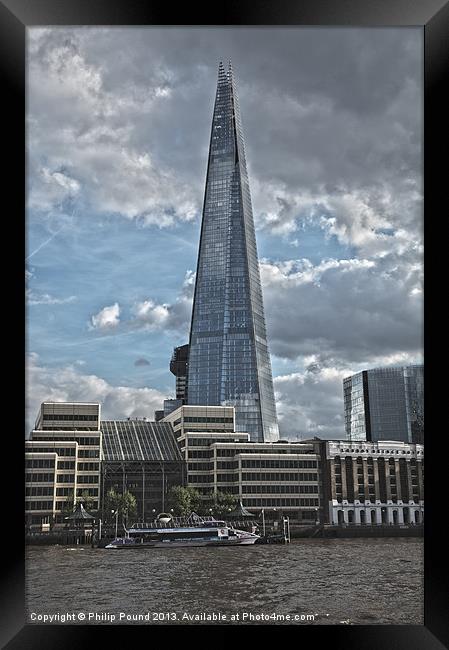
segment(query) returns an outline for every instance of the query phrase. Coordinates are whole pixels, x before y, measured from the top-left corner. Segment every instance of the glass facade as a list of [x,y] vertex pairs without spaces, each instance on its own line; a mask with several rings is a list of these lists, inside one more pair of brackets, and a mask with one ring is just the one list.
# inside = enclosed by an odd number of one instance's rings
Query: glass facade
[[424,440],[424,369],[422,365],[417,366],[378,368],[358,373],[344,380],[345,425],[347,438],[352,441],[369,441],[392,440],[423,444]]
[[256,244],[239,106],[231,67],[226,71],[220,62],[212,125],[199,251],[190,337],[188,373],[188,405],[223,405],[236,406],[236,431],[249,432],[252,441],[277,441],[279,437],[270,360],[268,349]]
[[187,404],[187,374],[188,362],[189,346],[187,343],[186,345],[175,347],[173,353],[170,363],[170,371],[176,378],[176,399],[181,400],[181,404]]

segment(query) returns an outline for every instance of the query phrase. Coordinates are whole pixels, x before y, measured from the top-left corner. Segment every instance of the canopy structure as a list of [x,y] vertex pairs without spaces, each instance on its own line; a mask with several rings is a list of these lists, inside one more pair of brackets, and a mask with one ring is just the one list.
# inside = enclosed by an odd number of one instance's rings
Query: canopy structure
[[246,518],[250,518],[255,519],[255,515],[254,514],[249,512],[243,505],[241,500],[240,499],[238,506],[233,510],[227,514],[228,519],[229,518],[237,519]]
[[64,518],[67,520],[77,522],[81,522],[92,521],[96,518],[86,511],[82,503],[77,503],[75,511],[70,515]]

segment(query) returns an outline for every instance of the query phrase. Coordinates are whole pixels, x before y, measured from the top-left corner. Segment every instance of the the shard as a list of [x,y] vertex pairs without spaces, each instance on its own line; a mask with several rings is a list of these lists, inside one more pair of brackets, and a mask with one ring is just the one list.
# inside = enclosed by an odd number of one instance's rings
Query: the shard
[[206,182],[190,337],[188,373],[188,405],[233,405],[236,410],[236,431],[249,432],[252,442],[277,441],[279,436],[270,359],[268,349],[258,260],[239,106],[231,65],[226,71],[220,62],[212,124]]

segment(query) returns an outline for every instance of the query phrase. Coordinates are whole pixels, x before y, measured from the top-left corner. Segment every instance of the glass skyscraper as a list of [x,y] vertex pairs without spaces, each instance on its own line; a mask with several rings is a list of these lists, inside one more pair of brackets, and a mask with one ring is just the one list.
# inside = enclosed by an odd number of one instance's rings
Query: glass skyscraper
[[424,368],[421,364],[411,366],[378,368],[360,372],[343,380],[346,434],[349,441],[371,441],[392,440],[410,443],[424,444]]
[[239,105],[231,65],[226,71],[220,62],[211,134],[190,337],[188,373],[188,404],[235,406],[236,431],[249,432],[252,441],[275,441],[279,438],[270,359],[268,349],[254,227]]

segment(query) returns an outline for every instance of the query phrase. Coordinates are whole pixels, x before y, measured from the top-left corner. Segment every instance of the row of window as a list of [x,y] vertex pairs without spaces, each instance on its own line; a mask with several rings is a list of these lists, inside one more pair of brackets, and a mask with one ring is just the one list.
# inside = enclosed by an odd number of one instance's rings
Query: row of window
[[189,438],[187,442],[187,446],[189,447],[196,446],[208,447],[210,443],[219,442],[230,442],[229,438]]
[[26,476],[26,482],[30,482],[28,483],[35,482],[53,482],[54,480],[54,474],[52,473],[27,473]]
[[288,473],[282,472],[278,473],[264,472],[261,473],[257,472],[242,472],[242,481],[274,481],[281,482],[290,481],[294,482],[311,481],[318,481],[318,474],[313,472],[307,473]]
[[198,417],[186,416],[184,418],[184,422],[188,422],[193,423],[191,422],[206,423],[233,423],[233,417]]
[[25,464],[25,468],[50,468],[54,467],[55,463],[54,457],[50,459],[48,458],[36,458],[32,459],[26,459]]
[[34,447],[27,448],[27,451],[35,453],[55,453],[59,456],[76,456],[76,450],[75,446],[67,447]]
[[43,413],[43,420],[54,421],[98,421],[98,415],[92,414],[53,414]]
[[[42,431],[72,431],[76,430],[85,431],[96,431],[98,430],[96,426],[92,427],[88,426],[82,426],[78,424],[76,429],[72,426],[64,426],[60,425],[56,426],[42,426]],[[33,436],[33,440],[52,440],[55,438],[48,438]]]
[[54,490],[53,486],[33,486],[29,487],[26,487],[25,492],[25,496],[53,496],[53,490]]
[[278,484],[274,485],[242,485],[242,493],[265,494],[281,493],[302,494],[318,494],[319,490],[317,485],[304,485],[300,486],[290,485],[281,485]]
[[78,475],[77,479],[77,483],[82,484],[93,484],[98,483],[99,478],[98,475]]
[[25,504],[25,510],[52,510],[53,508],[53,500],[49,501],[27,501]]
[[[72,435],[70,441],[68,438],[67,442],[70,443],[76,442],[81,446],[99,446],[100,442],[99,436],[88,436],[80,436]],[[57,440],[53,437],[37,436],[33,436],[32,442],[51,442],[56,444],[61,443],[66,441],[64,440]],[[54,447],[49,445],[45,448],[53,452],[55,451]],[[33,447],[31,450],[35,452],[39,450]]]
[[260,507],[264,508],[271,507],[276,507],[297,506],[295,507],[306,506],[310,507],[313,506],[319,507],[319,498],[309,498],[266,498],[262,499],[256,498],[245,499],[245,507]]
[[317,460],[292,460],[266,459],[251,460],[253,459],[242,459],[242,468],[273,468],[286,469],[290,468],[294,469],[317,468],[318,464]]

